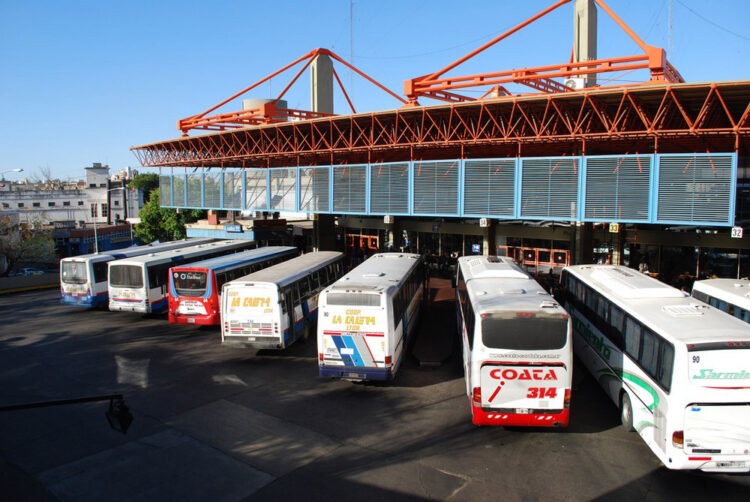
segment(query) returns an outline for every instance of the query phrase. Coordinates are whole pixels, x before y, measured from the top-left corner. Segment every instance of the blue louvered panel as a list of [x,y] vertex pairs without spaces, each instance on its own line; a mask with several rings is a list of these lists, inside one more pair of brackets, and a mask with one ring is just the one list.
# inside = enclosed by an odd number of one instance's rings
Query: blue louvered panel
[[464,214],[476,216],[501,217],[514,217],[515,171],[515,159],[498,159],[496,160],[466,160],[464,164]]
[[246,191],[245,195],[246,201],[246,209],[260,211],[268,211],[267,190],[267,171],[264,169],[248,169],[245,171],[246,177]]
[[230,209],[242,209],[242,178],[245,174],[240,171],[228,171],[224,173],[224,177],[223,208]]
[[371,164],[370,181],[370,214],[405,215],[409,213],[409,164],[405,162],[392,164]]
[[274,168],[270,170],[270,182],[271,210],[276,211],[296,211],[296,168]]
[[160,175],[159,178],[160,202],[160,205],[164,207],[172,206],[172,176],[168,175]]
[[544,159],[522,159],[521,217],[528,219],[552,219],[575,220],[577,215],[578,175],[579,159],[575,158],[548,158]]
[[213,171],[207,171],[204,175],[204,207],[208,209],[221,209],[221,173],[215,170]]
[[173,176],[173,206],[180,208],[185,207],[185,178],[184,174],[177,174]]
[[330,212],[330,167],[310,167],[308,168],[300,168],[300,210],[312,212]]
[[731,224],[730,212],[733,177],[732,172],[733,155],[707,154],[691,156],[659,155],[658,213],[656,218],[661,222]]
[[449,216],[458,214],[458,182],[459,160],[451,161],[423,162],[415,162],[413,166],[414,172],[414,214],[445,215]]
[[343,213],[364,213],[366,209],[366,179],[367,165],[347,165],[334,167],[333,172],[334,179],[333,186],[334,194],[333,211]]
[[189,174],[187,177],[187,198],[186,205],[189,207],[201,207],[202,201],[202,174]]
[[651,170],[651,156],[624,156],[622,157],[586,157],[585,219],[594,220],[619,221],[649,221],[650,176]]

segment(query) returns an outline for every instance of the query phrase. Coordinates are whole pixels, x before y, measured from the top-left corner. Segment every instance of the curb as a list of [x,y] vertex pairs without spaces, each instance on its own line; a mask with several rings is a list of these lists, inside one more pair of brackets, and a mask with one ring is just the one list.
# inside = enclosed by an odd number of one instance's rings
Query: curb
[[44,289],[59,288],[61,284],[57,284],[45,285],[34,286],[4,290],[0,290],[0,295],[7,294],[22,292],[34,291],[35,290]]

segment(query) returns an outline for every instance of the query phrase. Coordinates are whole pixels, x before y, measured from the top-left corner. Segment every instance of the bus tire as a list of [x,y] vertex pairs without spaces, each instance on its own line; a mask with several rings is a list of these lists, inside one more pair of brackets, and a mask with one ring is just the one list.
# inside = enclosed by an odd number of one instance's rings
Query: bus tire
[[620,414],[621,422],[623,426],[627,432],[631,432],[635,430],[633,426],[633,411],[632,404],[627,392],[623,392],[621,396],[620,403]]

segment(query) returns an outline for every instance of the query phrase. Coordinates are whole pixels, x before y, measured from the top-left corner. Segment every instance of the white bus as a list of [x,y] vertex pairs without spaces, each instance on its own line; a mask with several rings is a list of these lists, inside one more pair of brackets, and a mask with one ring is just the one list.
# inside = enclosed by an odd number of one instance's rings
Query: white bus
[[319,299],[320,314],[318,321],[317,337],[319,358],[319,372],[320,376],[337,377],[356,381],[367,380],[385,380],[393,378],[405,356],[408,343],[415,330],[421,310],[426,276],[423,261],[419,255],[402,253],[380,253],[371,257],[321,293]]
[[695,281],[692,292],[693,297],[744,321],[750,324],[750,280],[744,279],[709,279],[707,280]]
[[312,324],[316,321],[318,313],[318,296],[321,290],[337,280],[343,273],[343,253],[326,251],[306,254],[228,282],[223,287],[221,308],[222,328],[221,340],[224,344],[241,347],[251,347],[261,349],[284,349],[300,338],[307,338]]
[[566,306],[573,319],[575,352],[620,410],[622,424],[628,430],[635,430],[665,466],[671,469],[700,469],[705,471],[750,472],[750,325],[684,295],[678,290],[629,268],[609,265],[579,265],[565,268],[561,278]]
[[89,307],[106,306],[109,301],[107,283],[108,262],[120,259],[158,252],[187,247],[210,242],[215,239],[185,239],[182,240],[151,244],[72,257],[63,258],[60,263],[61,302],[64,304]]
[[568,314],[542,287],[511,258],[498,256],[471,256],[458,259],[456,282],[458,331],[462,338],[464,372],[473,423],[477,425],[534,426],[562,427],[568,425],[571,388],[573,353],[572,329]]
[[166,311],[168,307],[169,268],[242,251],[256,247],[256,242],[247,240],[221,240],[194,246],[144,255],[108,262],[109,309],[113,311],[128,311],[144,313],[156,313]]

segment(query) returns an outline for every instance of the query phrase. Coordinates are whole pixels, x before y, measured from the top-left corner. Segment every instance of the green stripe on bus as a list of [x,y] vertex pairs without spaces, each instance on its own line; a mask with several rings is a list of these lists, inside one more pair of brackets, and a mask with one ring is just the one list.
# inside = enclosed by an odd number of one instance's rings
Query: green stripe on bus
[[659,396],[649,384],[635,375],[619,370],[614,370],[607,368],[600,371],[599,381],[601,386],[607,377],[612,378],[617,377],[631,381],[648,392],[653,397],[653,403],[647,407],[652,411],[659,405]]

